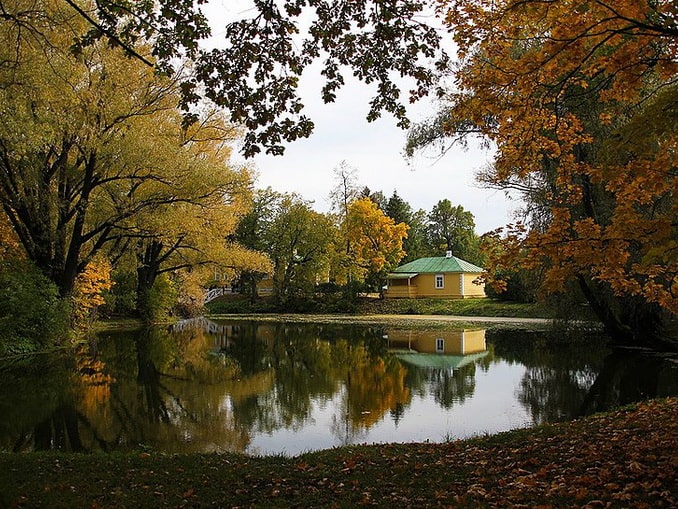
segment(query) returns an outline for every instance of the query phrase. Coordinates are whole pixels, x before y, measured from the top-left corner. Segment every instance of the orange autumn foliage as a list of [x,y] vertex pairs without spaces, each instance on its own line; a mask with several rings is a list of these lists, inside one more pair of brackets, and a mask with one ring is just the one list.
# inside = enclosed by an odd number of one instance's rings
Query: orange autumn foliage
[[106,366],[104,362],[95,358],[84,348],[80,348],[76,351],[75,358],[74,389],[81,404],[82,411],[86,415],[94,415],[98,412],[104,412],[109,409],[108,405],[110,396],[111,386],[116,380],[106,372]]
[[25,254],[18,238],[5,213],[0,213],[0,260],[5,260],[11,258],[24,258]]
[[381,358],[378,362],[360,365],[353,370],[350,378],[351,382],[347,389],[348,393],[349,413],[355,427],[368,429],[381,420],[388,411],[397,407],[397,405],[410,403],[411,395],[405,381],[407,370],[401,363],[394,359],[387,363]]
[[72,298],[73,304],[74,320],[76,325],[81,326],[87,325],[95,316],[96,311],[98,307],[105,303],[104,292],[110,290],[113,285],[111,278],[111,266],[107,259],[97,258],[87,264],[87,265],[82,273],[78,275],[76,280]]
[[480,133],[498,147],[493,167],[484,176],[486,183],[499,188],[520,190],[529,198],[536,195],[537,181],[544,211],[539,227],[529,228],[521,222],[493,234],[500,241],[487,264],[497,269],[546,267],[544,290],[561,291],[566,282],[583,278],[608,287],[615,295],[639,298],[678,314],[678,204],[674,198],[678,185],[678,91],[678,4],[669,1],[629,0],[602,1],[580,0],[528,1],[504,0],[441,0],[440,7],[459,47],[460,67],[455,77],[455,89],[448,97],[451,120],[446,127],[449,134],[459,134],[462,129]]

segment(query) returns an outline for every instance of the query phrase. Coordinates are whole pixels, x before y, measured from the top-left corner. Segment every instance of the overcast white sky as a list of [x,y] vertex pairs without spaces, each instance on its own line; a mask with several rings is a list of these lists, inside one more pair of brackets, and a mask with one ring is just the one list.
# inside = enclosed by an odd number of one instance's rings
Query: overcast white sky
[[[502,192],[478,188],[473,174],[492,158],[492,153],[478,148],[455,148],[441,158],[421,155],[408,162],[403,155],[406,132],[397,127],[395,119],[388,114],[372,124],[365,120],[370,95],[365,86],[354,82],[338,96],[337,102],[325,106],[319,98],[319,88],[314,94],[309,91],[302,96],[307,106],[305,111],[315,122],[316,128],[311,137],[288,145],[284,156],[256,156],[254,161],[259,173],[257,187],[270,187],[279,192],[295,192],[307,199],[315,201],[315,210],[326,212],[329,208],[328,195],[336,185],[334,170],[343,161],[357,170],[359,183],[373,191],[382,191],[387,198],[395,191],[415,209],[430,210],[438,201],[447,198],[455,205],[461,205],[475,216],[476,232],[481,234],[510,222],[510,214],[517,204],[506,199]],[[435,113],[431,103],[418,105],[419,117]]]
[[[481,234],[510,222],[512,210],[517,206],[498,191],[482,189],[474,182],[474,173],[492,159],[492,153],[476,148],[451,150],[442,158],[419,156],[409,162],[402,156],[406,132],[397,127],[395,119],[387,113],[378,121],[369,123],[365,120],[371,96],[370,88],[347,75],[345,87],[338,92],[336,103],[324,105],[320,97],[321,79],[310,70],[301,80],[300,93],[306,107],[303,112],[315,122],[315,130],[311,137],[288,145],[283,156],[256,156],[253,161],[258,173],[256,186],[260,188],[270,187],[279,192],[296,192],[306,199],[314,201],[316,210],[322,212],[329,211],[328,195],[336,185],[333,171],[344,161],[356,170],[360,186],[367,186],[373,191],[382,191],[387,198],[395,191],[415,209],[430,210],[438,201],[447,198],[455,205],[461,205],[475,216],[476,232]],[[213,43],[217,44],[225,20],[247,15],[248,0],[212,0],[204,11],[213,23]],[[417,122],[436,112],[430,101],[423,100],[411,107],[410,119]],[[403,90],[403,97],[407,98],[407,91]]]

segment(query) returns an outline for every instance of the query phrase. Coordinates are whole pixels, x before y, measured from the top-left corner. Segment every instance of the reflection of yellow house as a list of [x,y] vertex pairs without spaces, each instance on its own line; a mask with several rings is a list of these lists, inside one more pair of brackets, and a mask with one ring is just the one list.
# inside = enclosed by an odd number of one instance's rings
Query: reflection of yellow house
[[385,298],[480,298],[485,297],[484,284],[474,282],[483,271],[482,268],[453,256],[449,251],[445,257],[422,258],[398,267],[387,276],[387,287],[384,293]]
[[438,331],[392,331],[388,333],[388,347],[402,362],[421,368],[436,369],[459,369],[465,366],[473,364],[487,354],[484,329],[478,330]]
[[412,352],[448,355],[467,355],[486,351],[485,330],[480,328],[473,330],[437,331],[418,331],[404,330],[388,331],[388,348],[400,351],[404,350]]

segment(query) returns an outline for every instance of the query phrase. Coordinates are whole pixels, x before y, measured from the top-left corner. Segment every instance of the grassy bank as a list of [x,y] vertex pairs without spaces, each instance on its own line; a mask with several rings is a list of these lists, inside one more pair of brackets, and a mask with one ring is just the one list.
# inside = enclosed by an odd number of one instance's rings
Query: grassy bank
[[397,314],[475,316],[532,318],[552,318],[552,312],[537,304],[502,301],[486,298],[483,299],[363,299],[358,303],[357,314]]
[[[277,307],[272,300],[261,299],[252,304],[246,299],[223,298],[215,300],[207,306],[211,314],[239,314],[284,313],[319,313],[323,314],[332,313],[364,315],[377,314],[416,315],[442,315],[541,318],[553,318],[553,312],[541,304],[510,302],[491,299],[468,299],[464,300],[442,299],[395,299],[359,298],[355,301],[347,302],[331,295],[311,301],[307,300],[291,302],[287,308]],[[583,315],[580,319],[586,319]]]
[[675,507],[678,503],[678,398],[655,401],[573,422],[442,444],[376,445],[341,448],[289,458],[280,457],[252,458],[234,455],[195,455],[169,456],[155,453],[71,455],[50,453],[0,454],[0,505],[11,507],[83,507],[106,508],[139,507],[491,507],[521,506],[564,507]]

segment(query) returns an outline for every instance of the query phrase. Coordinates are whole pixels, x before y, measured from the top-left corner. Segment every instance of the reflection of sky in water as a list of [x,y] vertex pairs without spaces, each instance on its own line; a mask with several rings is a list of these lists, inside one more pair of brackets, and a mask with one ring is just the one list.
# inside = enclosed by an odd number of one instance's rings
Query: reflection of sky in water
[[281,453],[292,456],[308,451],[347,444],[402,442],[442,442],[448,438],[455,439],[503,431],[532,425],[531,416],[516,399],[516,393],[525,370],[524,366],[500,361],[491,364],[487,372],[477,369],[475,373],[475,390],[473,395],[467,397],[463,403],[455,402],[451,409],[444,409],[430,397],[413,396],[404,413],[396,423],[392,416],[388,413],[366,431],[347,431],[350,439],[346,440],[346,426],[341,421],[341,394],[337,394],[332,401],[321,406],[314,404],[310,417],[302,428],[296,431],[282,429],[270,434],[258,434],[253,437],[248,453],[253,454]]

